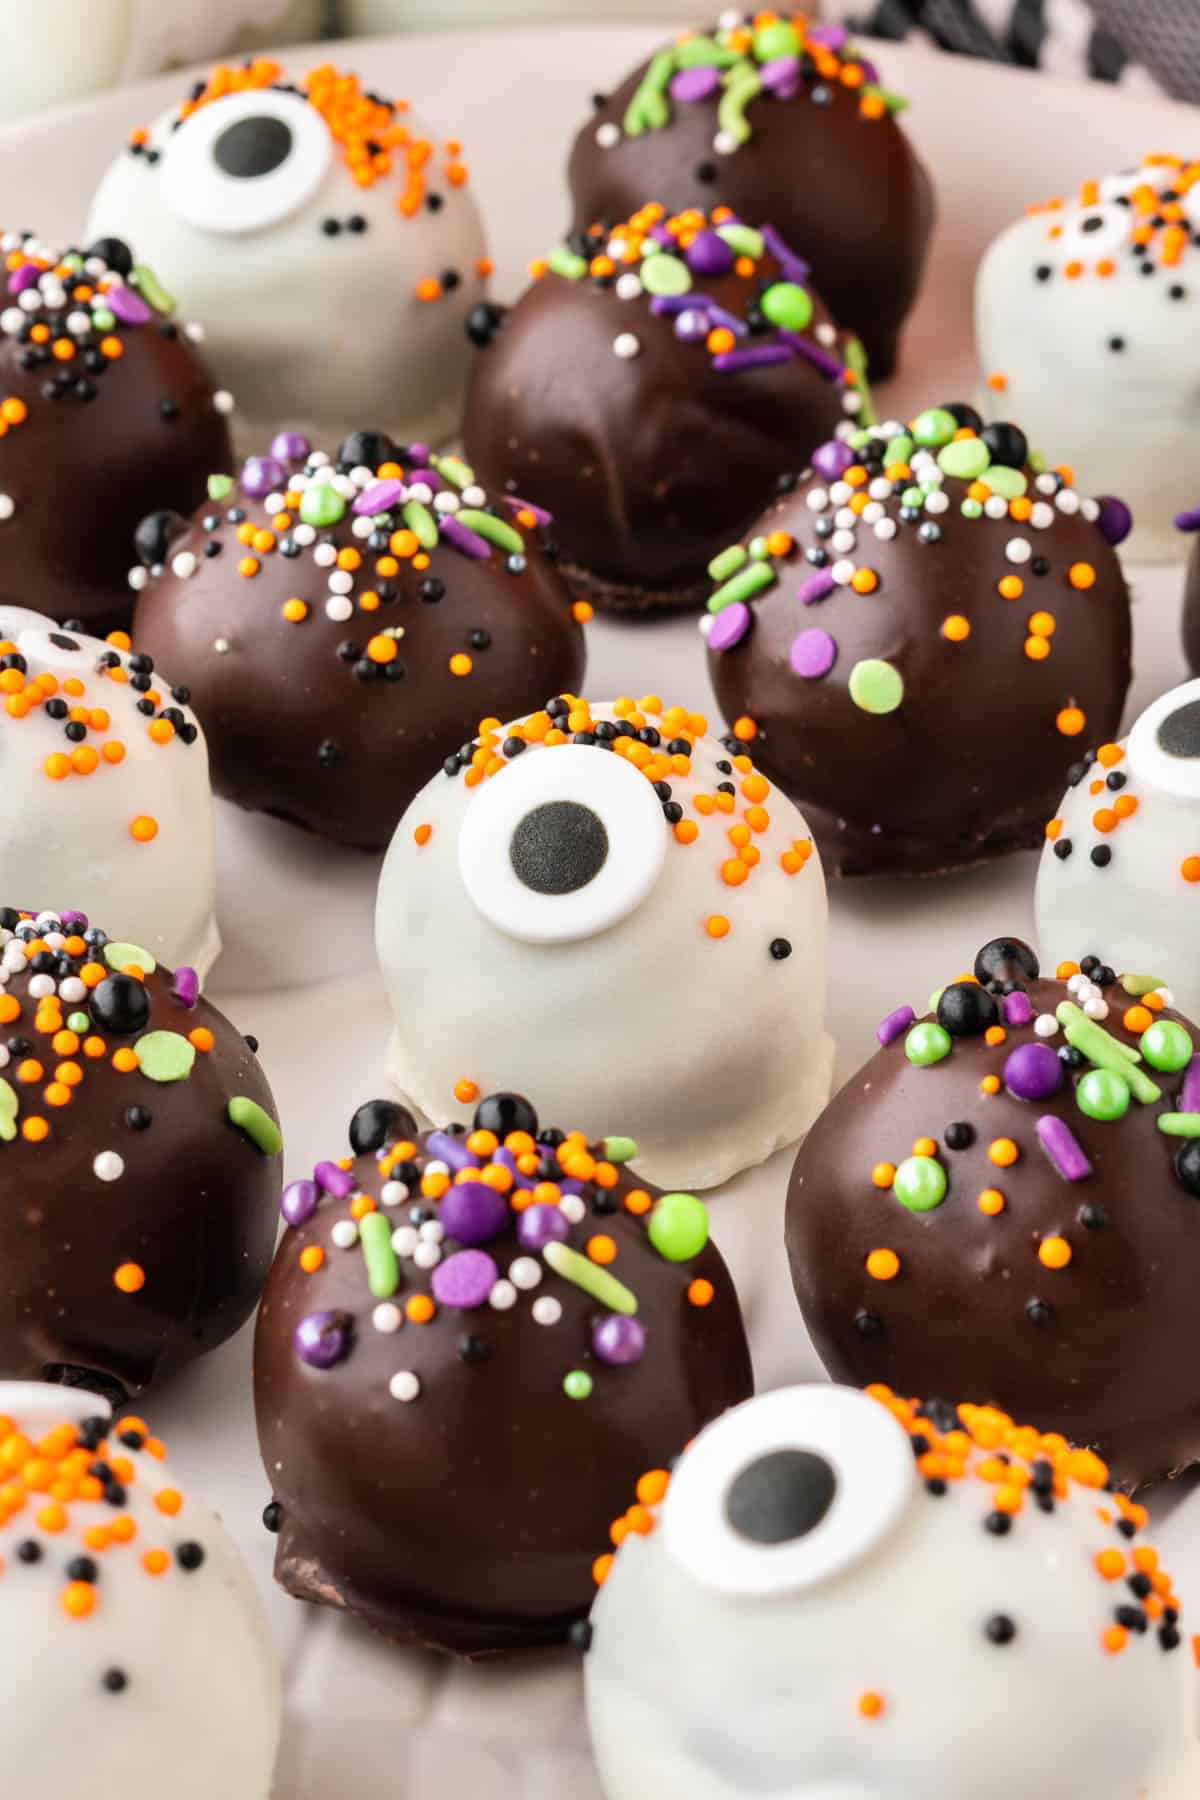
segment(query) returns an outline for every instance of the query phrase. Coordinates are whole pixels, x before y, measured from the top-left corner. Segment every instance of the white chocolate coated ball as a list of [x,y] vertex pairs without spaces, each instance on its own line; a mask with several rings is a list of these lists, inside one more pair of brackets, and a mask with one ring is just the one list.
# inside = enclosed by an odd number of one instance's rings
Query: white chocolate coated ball
[[[26,687],[45,676],[50,683],[22,713],[20,702],[29,694],[6,694],[0,701],[0,867],[0,904],[37,911],[67,907],[85,912],[96,922],[119,917],[128,935],[171,969],[187,964],[205,976],[221,947],[214,914],[213,824],[206,744],[192,712],[171,699],[169,678],[153,672],[150,689],[160,697],[154,717],[137,710],[146,695],[129,684],[130,654],[21,608],[0,606],[0,640],[23,660]],[[163,708],[176,708],[198,735],[188,744],[178,734],[161,744],[149,731]],[[95,768],[52,776],[47,770],[81,751]],[[73,710],[87,714],[86,734],[78,743],[65,736]],[[52,718],[46,703],[68,707],[65,717]],[[102,664],[115,656],[115,670]]]
[[[499,770],[469,786],[476,772],[434,775],[400,822],[384,865],[377,907],[376,943],[395,1019],[387,1070],[403,1096],[437,1123],[472,1118],[473,1094],[509,1090],[537,1095],[544,1125],[569,1121],[593,1137],[626,1133],[637,1141],[636,1167],[643,1178],[669,1186],[713,1187],[804,1133],[828,1096],[833,1048],[824,1026],[826,898],[821,864],[799,810],[691,716],[692,754],[667,752],[689,714],[658,710],[631,715],[662,739],[644,770],[615,751],[576,743],[544,744],[546,717],[489,733]],[[519,731],[544,734],[507,759],[502,748]],[[616,719],[613,705],[591,707],[592,722]],[[671,796],[660,796],[649,778],[657,772]],[[681,809],[678,822],[665,817],[664,804]]]

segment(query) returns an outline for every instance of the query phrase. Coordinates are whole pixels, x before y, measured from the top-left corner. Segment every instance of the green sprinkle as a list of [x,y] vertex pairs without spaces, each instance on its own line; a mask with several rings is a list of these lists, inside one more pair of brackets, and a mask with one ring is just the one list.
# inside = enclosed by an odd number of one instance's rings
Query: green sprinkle
[[735,544],[722,551],[709,562],[707,571],[710,578],[717,582],[723,582],[743,567],[747,560],[747,551],[741,544]]
[[152,270],[145,264],[134,265],[131,274],[131,284],[137,287],[147,302],[159,312],[168,315],[175,311],[177,304],[176,300],[162,284]]
[[17,1135],[16,1121],[18,1109],[18,1096],[12,1086],[4,1079],[0,1077],[0,1141],[13,1141]]
[[589,1374],[581,1370],[573,1370],[566,1375],[563,1382],[563,1390],[567,1397],[577,1401],[587,1399],[593,1392],[593,1380]]
[[986,478],[987,484],[995,494],[1009,500],[1023,496],[1028,490],[1028,481],[1023,471],[1002,465],[993,464],[988,467]]
[[392,1245],[392,1225],[386,1214],[380,1211],[367,1213],[359,1222],[359,1239],[365,1262],[370,1293],[378,1300],[386,1300],[393,1296],[400,1285],[400,1269],[397,1257]]
[[859,417],[864,424],[875,425],[878,420],[868,378],[868,361],[864,346],[855,335],[847,339],[845,350],[845,363],[855,378],[855,390],[860,396]]
[[91,1029],[92,1022],[89,1014],[85,1012],[76,1012],[67,1016],[67,1028],[79,1035],[88,1033]]
[[116,317],[107,306],[93,306],[91,314],[93,325],[101,331],[107,331],[113,329],[116,324]]
[[475,484],[475,470],[461,458],[450,454],[430,455],[429,462],[432,467],[455,487],[461,489]]
[[946,1172],[941,1163],[934,1157],[913,1156],[904,1160],[896,1169],[893,1185],[894,1196],[911,1212],[924,1212],[934,1210],[942,1204],[947,1193],[948,1183]]
[[329,481],[322,481],[310,485],[302,492],[299,509],[300,518],[306,524],[319,528],[330,527],[340,522],[346,514],[346,503]]
[[1141,1034],[1139,1043],[1142,1054],[1149,1066],[1161,1072],[1174,1073],[1186,1067],[1194,1053],[1190,1035],[1182,1025],[1174,1021],[1158,1019]]
[[928,1066],[941,1061],[951,1053],[952,1039],[946,1029],[935,1021],[929,1020],[914,1025],[907,1033],[904,1046],[906,1058],[916,1066]]
[[546,260],[549,270],[560,276],[573,281],[582,279],[588,272],[588,263],[586,258],[573,251],[567,245],[558,245],[549,252]]
[[983,516],[984,508],[981,502],[974,499],[968,498],[963,500],[960,510],[963,516],[972,519],[976,519]]
[[794,282],[778,281],[770,285],[761,296],[759,303],[762,312],[769,322],[782,329],[802,332],[811,321],[813,310],[811,298],[805,289]]
[[636,1295],[602,1267],[562,1242],[552,1241],[543,1250],[543,1261],[565,1280],[578,1287],[607,1309],[629,1317],[637,1313]]
[[1088,1071],[1081,1079],[1075,1091],[1076,1103],[1085,1115],[1097,1121],[1114,1121],[1124,1116],[1131,1102],[1130,1086],[1125,1076],[1108,1069],[1098,1068]]
[[777,582],[777,575],[771,562],[748,561],[744,567],[715,591],[708,599],[707,610],[715,614],[737,601],[745,601]]
[[109,967],[119,971],[134,965],[148,975],[154,973],[158,967],[154,956],[144,949],[131,943],[109,942],[105,947],[104,955]]
[[657,247],[643,258],[639,272],[645,290],[652,295],[678,296],[690,291],[693,285],[691,274],[685,262],[680,258]]
[[[743,144],[752,136],[750,125],[745,117],[745,108],[762,91],[762,82],[751,65],[739,64],[732,67],[724,77],[724,87],[718,106],[718,126],[737,147]],[[728,230],[749,230],[745,226],[721,227],[720,235],[725,236]],[[755,253],[748,250],[737,254],[754,255],[756,261],[762,253],[761,249]]]
[[756,60],[761,63],[799,56],[802,47],[800,39],[793,26],[785,21],[778,21],[772,24],[764,26],[754,32],[752,48]]
[[278,1126],[268,1113],[254,1101],[244,1096],[236,1096],[228,1102],[227,1113],[231,1123],[246,1136],[266,1157],[279,1154],[283,1146],[282,1135]]
[[904,692],[903,677],[893,665],[882,659],[870,658],[858,661],[851,670],[848,683],[849,694],[854,704],[866,712],[877,715],[884,715],[895,711],[901,704]]
[[727,68],[741,60],[740,53],[730,49],[708,36],[698,35],[675,47],[676,66],[681,69],[696,67],[712,67]]
[[906,110],[910,104],[907,98],[901,96],[893,91],[884,89],[876,84],[866,84],[860,90],[861,94],[877,97],[882,101],[889,114],[896,115]]
[[1184,1138],[1200,1138],[1200,1113],[1187,1113],[1178,1112],[1160,1114],[1157,1119],[1157,1128],[1165,1135]]
[[890,441],[885,447],[883,459],[885,468],[895,464],[907,463],[915,448],[913,437],[907,434],[901,434]]
[[1045,453],[1039,450],[1030,452],[1027,457],[1028,464],[1035,473],[1044,473],[1047,467],[1047,459]]
[[428,550],[437,546],[439,542],[439,532],[436,520],[428,508],[421,502],[413,500],[408,502],[403,506],[401,515],[405,525],[413,532],[422,548]]
[[761,535],[757,535],[751,539],[748,548],[750,557],[759,561],[768,558],[770,554],[766,537]]
[[918,486],[913,485],[903,490],[901,497],[901,505],[907,508],[918,509],[923,505],[924,497],[924,490]]
[[1150,992],[1155,991],[1165,985],[1164,981],[1156,977],[1147,975],[1131,975],[1120,976],[1121,986],[1127,994],[1133,997],[1140,997]]
[[233,478],[227,475],[213,474],[207,478],[207,492],[209,499],[219,502],[227,498],[234,486]]
[[474,531],[488,542],[510,554],[521,554],[524,550],[524,541],[518,532],[505,521],[486,511],[473,509],[463,509],[454,515],[463,526]]
[[185,1079],[190,1075],[197,1054],[190,1040],[178,1033],[160,1030],[143,1035],[133,1047],[141,1071],[147,1078],[156,1082],[169,1083]]
[[77,252],[70,252],[61,259],[64,266],[76,273],[82,273],[84,266],[83,257]]
[[632,1161],[638,1155],[638,1145],[633,1138],[622,1136],[613,1136],[603,1140],[603,1152],[606,1160],[619,1165]]
[[970,481],[980,477],[989,466],[991,459],[987,445],[978,437],[955,440],[940,449],[937,459],[938,467],[949,476]]
[[1132,1053],[1094,1021],[1088,1018],[1075,1003],[1061,1002],[1056,1009],[1056,1016],[1063,1029],[1068,1043],[1099,1068],[1107,1069],[1124,1077],[1136,1098],[1143,1104],[1153,1103],[1161,1097],[1161,1090],[1136,1064],[1137,1052]]
[[873,443],[875,435],[870,429],[858,429],[852,432],[848,441],[854,449],[861,449]]
[[718,227],[717,235],[725,241],[736,256],[746,256],[757,262],[763,257],[765,247],[761,233],[757,230],[740,223],[728,223]]
[[708,1242],[709,1232],[708,1208],[692,1194],[675,1192],[661,1196],[651,1209],[647,1229],[651,1244],[666,1261],[685,1262],[700,1254]]
[[958,428],[957,422],[952,414],[943,408],[933,408],[922,412],[913,423],[913,435],[917,444],[925,448],[938,449],[952,441]]

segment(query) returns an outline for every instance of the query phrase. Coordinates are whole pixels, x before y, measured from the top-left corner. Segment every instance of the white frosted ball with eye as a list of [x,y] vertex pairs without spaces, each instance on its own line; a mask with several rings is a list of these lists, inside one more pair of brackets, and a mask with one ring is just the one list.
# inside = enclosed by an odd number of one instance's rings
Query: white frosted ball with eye
[[[636,1140],[638,1173],[667,1187],[708,1187],[761,1160],[805,1131],[828,1096],[833,1049],[824,1024],[826,896],[819,858],[801,814],[741,753],[706,735],[705,721],[680,709],[635,711],[631,704],[592,706],[590,724],[629,731],[635,759],[595,743],[545,743],[549,720],[543,713],[488,733],[492,773],[435,774],[400,822],[384,865],[377,904],[377,946],[394,1013],[388,1072],[407,1101],[436,1122],[472,1119],[475,1095],[505,1090],[537,1094],[546,1121],[569,1119],[597,1139],[617,1130]],[[572,740],[587,708],[580,701],[575,725],[560,734]]]

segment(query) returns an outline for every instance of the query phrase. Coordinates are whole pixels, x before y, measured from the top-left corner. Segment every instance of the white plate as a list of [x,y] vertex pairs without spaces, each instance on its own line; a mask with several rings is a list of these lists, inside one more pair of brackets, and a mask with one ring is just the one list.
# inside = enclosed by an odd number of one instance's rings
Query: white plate
[[[249,1393],[249,1342],[247,1334],[166,1389],[149,1411],[183,1471],[223,1512],[267,1592],[289,1679],[289,1710],[277,1800],[409,1800],[435,1790],[447,1800],[597,1800],[574,1672],[564,1661],[476,1672],[393,1651],[329,1612],[303,1608],[270,1587],[271,1541],[256,1523],[268,1490],[257,1461]],[[969,332],[973,267],[989,237],[1027,203],[1138,159],[1148,149],[1188,149],[1196,126],[1189,108],[891,47],[881,55],[889,85],[912,98],[907,126],[938,180],[941,216],[925,291],[907,335],[902,376],[880,395],[886,411],[905,415],[921,405],[970,395],[976,378]],[[520,288],[527,259],[552,244],[567,219],[562,163],[591,91],[615,80],[662,39],[662,29],[581,26],[391,40],[322,48],[382,89],[411,96],[428,116],[464,133],[474,181],[496,232],[497,291],[506,298]],[[1034,857],[1023,854],[995,867],[927,883],[877,882],[834,890],[830,997],[842,1078],[869,1054],[878,1017],[904,999],[917,1003],[1000,930],[1031,937]],[[227,992],[221,1001],[243,1030],[257,1033],[284,1119],[292,1175],[341,1150],[352,1107],[379,1090],[386,1014],[363,957],[310,900],[296,909],[319,963],[342,982],[292,991]],[[120,147],[127,129],[187,91],[185,74],[0,132],[0,188],[7,220],[64,243],[80,230],[91,179]],[[779,1254],[779,1218],[789,1159],[786,1153],[721,1193],[716,1230],[743,1288],[761,1385],[816,1374]],[[594,627],[587,691],[598,698],[655,690],[693,705],[708,703],[707,680],[693,620]],[[1178,629],[1180,570],[1136,570],[1136,708],[1183,676]],[[1200,1497],[1182,1505],[1183,1485],[1155,1499],[1163,1542],[1200,1603]],[[238,822],[251,888],[264,868],[287,867],[287,857],[252,863],[253,821]],[[365,906],[356,888],[338,911],[361,918]],[[236,932],[242,981],[248,982],[244,931]]]

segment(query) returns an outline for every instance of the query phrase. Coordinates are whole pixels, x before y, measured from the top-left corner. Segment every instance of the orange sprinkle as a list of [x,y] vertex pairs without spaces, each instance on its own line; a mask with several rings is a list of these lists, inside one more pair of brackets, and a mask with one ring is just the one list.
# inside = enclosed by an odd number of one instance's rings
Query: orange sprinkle
[[731,928],[728,918],[721,914],[712,914],[705,921],[705,931],[710,938],[720,939],[728,935]]
[[1005,1197],[1000,1190],[993,1188],[987,1188],[979,1194],[977,1203],[979,1210],[987,1216],[993,1217],[997,1216],[1005,1210],[1006,1204]]
[[617,1246],[613,1238],[605,1234],[594,1234],[586,1243],[586,1253],[589,1259],[602,1266],[612,1263],[617,1255]]
[[131,1295],[140,1291],[145,1285],[145,1272],[139,1264],[131,1262],[119,1265],[114,1274],[114,1284],[121,1292]]
[[479,1088],[474,1082],[468,1079],[461,1079],[455,1085],[453,1090],[455,1099],[462,1104],[470,1104],[479,1098]]
[[713,1284],[705,1278],[697,1278],[691,1281],[687,1289],[687,1298],[690,1305],[703,1308],[711,1304],[714,1297],[714,1291]]
[[882,1248],[871,1251],[866,1260],[866,1270],[873,1279],[884,1281],[892,1280],[899,1273],[900,1259],[892,1249]]
[[1082,710],[1073,704],[1058,711],[1055,722],[1057,730],[1063,735],[1071,737],[1078,736],[1086,728],[1086,716]]
[[1019,1159],[1019,1151],[1017,1145],[1009,1138],[1003,1137],[992,1141],[988,1148],[988,1158],[996,1167],[1010,1167]]
[[875,1165],[872,1171],[872,1181],[874,1186],[881,1189],[888,1189],[893,1185],[896,1169],[894,1164],[887,1162],[882,1162]]
[[325,1259],[325,1253],[323,1247],[316,1245],[311,1245],[306,1247],[300,1252],[299,1262],[302,1269],[305,1273],[314,1273],[323,1266]]
[[882,1715],[885,1709],[885,1703],[883,1697],[876,1692],[870,1691],[861,1695],[858,1701],[858,1712],[865,1718],[873,1719]]
[[1096,582],[1096,571],[1090,563],[1084,562],[1075,562],[1068,571],[1068,579],[1073,588],[1080,590],[1090,589]]
[[1066,1267],[1072,1259],[1072,1251],[1068,1241],[1059,1236],[1051,1236],[1042,1240],[1038,1250],[1038,1257],[1043,1266],[1049,1269],[1058,1270]]
[[151,842],[157,837],[159,829],[158,822],[148,815],[137,815],[130,824],[130,835],[137,841],[145,843]]
[[970,622],[965,616],[958,614],[947,615],[941,626],[941,633],[948,640],[954,642],[963,642],[969,637],[971,629]]
[[1190,883],[1200,882],[1200,855],[1192,854],[1185,858],[1180,866],[1180,872],[1184,880]]

